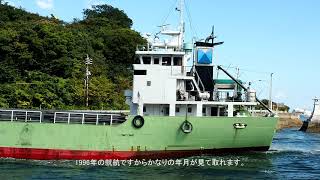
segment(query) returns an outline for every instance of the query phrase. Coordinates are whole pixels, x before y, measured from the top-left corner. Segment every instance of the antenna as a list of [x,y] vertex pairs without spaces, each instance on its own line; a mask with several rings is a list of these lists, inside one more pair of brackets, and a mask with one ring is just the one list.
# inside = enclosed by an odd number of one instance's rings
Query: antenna
[[217,37],[213,34],[215,34],[214,28],[214,24],[212,27],[212,32],[211,33],[205,40],[206,43],[209,43],[210,40],[212,40],[212,44],[214,44],[214,39]]
[[214,39],[217,37],[215,37],[215,33],[214,24],[212,27],[212,31],[211,35],[213,38],[212,39],[212,43],[214,43]]
[[182,32],[184,28],[183,29],[184,21],[184,0],[180,0],[180,6],[179,10],[180,14],[180,26]]
[[165,22],[160,26],[157,26],[161,28],[160,32],[156,33],[154,37],[154,40],[159,39],[158,34],[166,35],[171,37],[172,39],[169,41],[160,42],[160,41],[155,43],[153,47],[165,48],[165,49],[169,48],[175,50],[173,51],[181,50],[179,51],[183,50],[184,36],[184,30],[185,32],[184,23],[184,0],[179,0],[181,1],[175,1],[174,5],[176,6],[175,11],[177,11],[178,12],[180,17],[179,18],[178,26],[176,29],[172,30],[165,28],[170,24],[164,24]]
[[205,43],[209,43],[210,39],[212,42],[211,41],[212,47],[223,44],[225,42],[220,42],[214,43],[214,39],[218,37],[215,36],[215,32],[214,25],[212,27],[212,31],[210,35],[205,39]]
[[158,27],[162,28],[167,26],[171,24],[165,24],[157,26]]
[[180,45],[181,50],[183,48],[184,36],[184,28],[185,30],[184,25],[184,0],[180,0],[180,6],[179,10],[180,16],[180,23],[179,27],[180,33],[179,39]]

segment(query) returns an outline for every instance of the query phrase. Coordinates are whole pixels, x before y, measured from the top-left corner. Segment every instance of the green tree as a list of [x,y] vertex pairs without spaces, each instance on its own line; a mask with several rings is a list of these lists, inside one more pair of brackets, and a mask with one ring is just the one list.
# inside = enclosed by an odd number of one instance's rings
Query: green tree
[[92,6],[92,9],[85,9],[83,13],[85,21],[90,23],[94,23],[97,25],[103,26],[103,24],[112,24],[125,28],[130,28],[132,25],[132,21],[123,11],[113,7],[109,5],[104,4],[102,5],[96,5]]
[[131,67],[136,46],[145,42],[140,34],[131,29],[132,21],[123,11],[108,5],[98,5],[84,11],[84,20],[78,19],[71,23],[65,23],[53,17],[43,17],[2,3],[0,6],[0,107],[11,108],[32,108],[61,109],[81,109],[88,108],[85,106],[84,77],[85,70],[84,59],[88,53],[95,63],[89,67],[92,74],[89,88],[90,92],[90,109],[121,109],[128,108],[124,101],[123,91],[131,87],[132,81],[132,72],[127,69]]

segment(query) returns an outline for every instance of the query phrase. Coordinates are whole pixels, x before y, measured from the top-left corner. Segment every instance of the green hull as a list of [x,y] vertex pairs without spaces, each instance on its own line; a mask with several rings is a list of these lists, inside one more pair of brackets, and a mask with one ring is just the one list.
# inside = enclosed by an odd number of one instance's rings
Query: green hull
[[[15,155],[21,149],[72,150],[82,152],[131,152],[135,154],[138,152],[157,152],[166,151],[170,152],[206,150],[232,149],[269,147],[272,141],[276,128],[278,118],[270,117],[235,117],[231,118],[225,117],[188,117],[188,121],[193,125],[193,129],[191,133],[184,133],[181,129],[181,124],[185,121],[185,117],[151,116],[144,116],[145,122],[143,127],[139,128],[133,127],[132,122],[133,117],[129,117],[128,120],[121,124],[112,126],[72,124],[29,123],[13,122],[0,122],[0,148],[12,148],[9,150],[0,150],[0,156],[5,157],[15,157],[26,158],[22,155]],[[235,129],[234,123],[243,123],[247,125],[244,129]],[[53,159],[58,159],[63,158],[63,156],[54,156]],[[34,159],[44,159],[39,157]],[[64,159],[70,159],[65,156]]]

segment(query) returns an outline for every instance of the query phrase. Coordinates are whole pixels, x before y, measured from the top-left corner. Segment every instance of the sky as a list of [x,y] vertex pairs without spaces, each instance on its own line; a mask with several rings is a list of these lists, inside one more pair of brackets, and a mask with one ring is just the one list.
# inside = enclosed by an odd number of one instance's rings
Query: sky
[[[263,1],[251,0],[186,0],[186,8],[185,15],[187,32],[185,41],[190,42],[193,36],[199,39],[205,38],[210,34],[212,25],[215,25],[215,33],[219,41],[224,41],[223,45],[217,47],[214,51],[214,63],[225,66],[231,73],[236,74],[235,66],[240,68],[240,79],[251,83],[256,90],[259,98],[269,98],[270,76],[273,72],[272,95],[273,101],[282,102],[289,105],[291,109],[298,108],[304,108],[311,109],[313,104],[312,99],[316,96],[320,97],[320,82],[317,81],[320,76],[320,0],[267,0]],[[178,23],[178,12],[174,10],[177,5],[177,0],[55,0],[7,0],[11,5],[46,16],[53,14],[60,19],[70,23],[74,18],[82,19],[82,10],[98,4],[109,4],[122,10],[133,20],[133,29],[142,33],[155,33],[159,30],[157,26],[168,23],[172,26]]]

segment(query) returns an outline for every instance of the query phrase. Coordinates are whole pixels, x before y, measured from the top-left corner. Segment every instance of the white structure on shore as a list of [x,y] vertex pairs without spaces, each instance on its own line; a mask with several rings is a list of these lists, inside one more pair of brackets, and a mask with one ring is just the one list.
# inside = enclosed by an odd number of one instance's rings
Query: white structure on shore
[[311,115],[311,120],[309,120],[313,123],[320,123],[320,105],[319,100],[320,100],[319,98],[315,98],[314,101],[314,109]]
[[299,117],[299,119],[303,121],[307,121],[312,123],[316,123],[320,124],[320,104],[319,100],[320,100],[319,98],[315,98],[313,99],[314,101],[314,107],[312,112],[310,111],[299,109],[293,111],[296,113],[301,113]]

